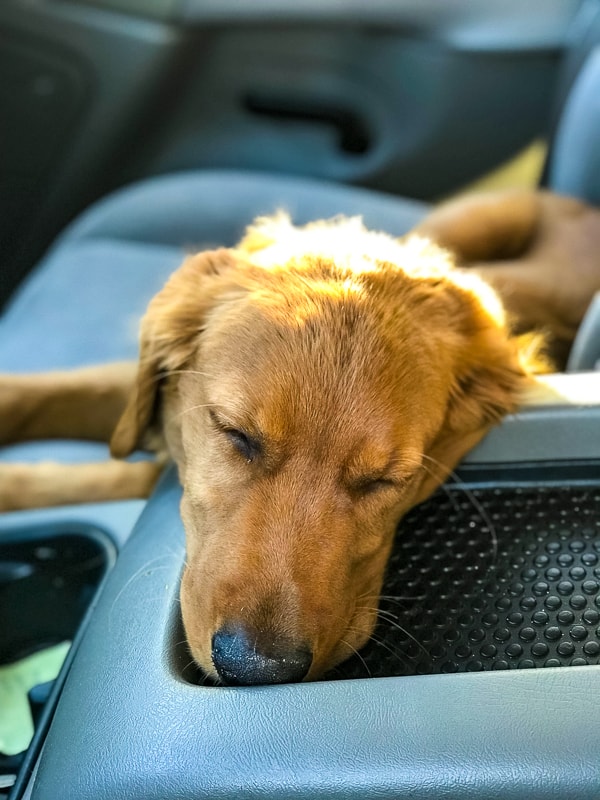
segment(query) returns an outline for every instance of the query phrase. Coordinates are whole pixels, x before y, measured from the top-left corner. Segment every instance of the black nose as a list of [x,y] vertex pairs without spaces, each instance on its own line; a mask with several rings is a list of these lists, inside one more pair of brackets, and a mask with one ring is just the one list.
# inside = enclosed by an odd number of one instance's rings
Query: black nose
[[228,685],[249,685],[300,682],[307,674],[312,661],[312,653],[309,648],[280,637],[270,636],[240,625],[229,625],[222,628],[212,636],[212,661],[221,680]]

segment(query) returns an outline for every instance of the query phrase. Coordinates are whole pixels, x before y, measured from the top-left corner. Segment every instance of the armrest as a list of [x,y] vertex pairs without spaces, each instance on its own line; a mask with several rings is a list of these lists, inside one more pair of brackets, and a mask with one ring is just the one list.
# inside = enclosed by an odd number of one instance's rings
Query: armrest
[[[76,656],[27,796],[35,800],[105,800],[116,797],[172,800],[183,797],[262,798],[412,798],[419,800],[482,798],[489,800],[541,800],[573,796],[585,800],[595,800],[600,779],[597,751],[600,723],[594,700],[600,683],[600,666],[513,670],[244,688],[196,686],[185,678],[189,657],[184,649],[177,597],[185,540],[179,515],[180,488],[173,470],[164,477],[123,550]],[[507,457],[515,447],[518,460],[532,460],[532,454],[521,445],[525,430],[537,430],[535,457],[553,459],[560,451],[557,440],[589,439],[588,452],[599,454],[599,404],[581,408],[570,406],[536,406],[508,420],[481,445],[479,460],[500,459],[491,442]],[[547,420],[560,420],[563,434],[548,433]]]
[[553,374],[539,377],[529,388],[523,400],[523,406],[516,414],[510,415],[485,438],[464,460],[465,464],[489,464],[546,461],[585,460],[600,459],[600,372],[588,373]]

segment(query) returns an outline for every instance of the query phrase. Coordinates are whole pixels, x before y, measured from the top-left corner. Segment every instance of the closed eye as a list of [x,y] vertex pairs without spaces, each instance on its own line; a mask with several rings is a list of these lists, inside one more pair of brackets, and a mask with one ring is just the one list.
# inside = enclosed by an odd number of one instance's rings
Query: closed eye
[[261,443],[255,438],[243,431],[230,425],[225,421],[219,418],[215,412],[211,409],[209,413],[211,420],[216,428],[224,435],[236,451],[240,455],[248,462],[254,461],[262,452]]
[[252,462],[260,455],[261,451],[260,443],[239,429],[231,428],[224,428],[223,432],[238,453],[248,462]]
[[391,479],[383,477],[373,477],[367,476],[354,482],[352,486],[354,492],[359,495],[362,496],[370,495],[383,490],[393,488],[398,488],[399,484],[395,481]]

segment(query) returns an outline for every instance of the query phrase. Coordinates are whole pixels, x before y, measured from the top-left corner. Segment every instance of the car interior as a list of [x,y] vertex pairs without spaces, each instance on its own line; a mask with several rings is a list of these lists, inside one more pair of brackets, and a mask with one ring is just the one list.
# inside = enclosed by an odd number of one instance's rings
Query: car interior
[[[450,483],[403,519],[386,578],[377,633],[361,652],[315,683],[238,687],[213,685],[199,674],[186,647],[177,597],[185,552],[177,474],[169,467],[151,498],[5,513],[0,518],[0,796],[12,800],[127,800],[359,798],[593,800],[600,794],[600,721],[595,702],[600,677],[600,298],[591,303],[562,375],[557,377],[563,397],[552,404],[527,406],[509,417],[469,454]],[[367,226],[402,237],[439,201],[479,186],[479,181],[524,152],[539,165],[526,182],[600,206],[600,0],[298,0],[17,0],[0,4],[0,87],[3,147],[0,162],[0,372],[25,373],[137,358],[139,320],[150,299],[189,251],[234,244],[254,217],[285,209],[298,224],[342,214],[362,216]],[[78,440],[9,445],[0,450],[0,462],[55,460],[78,464],[106,458],[107,446]]]

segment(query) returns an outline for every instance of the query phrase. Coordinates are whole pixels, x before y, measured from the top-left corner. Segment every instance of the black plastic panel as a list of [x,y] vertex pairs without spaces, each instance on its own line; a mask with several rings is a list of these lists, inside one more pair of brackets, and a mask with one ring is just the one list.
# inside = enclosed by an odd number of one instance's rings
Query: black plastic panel
[[[2,156],[0,168],[0,252],[7,253],[14,249],[25,225],[37,211],[43,189],[43,182],[65,145],[83,111],[88,87],[85,74],[77,60],[55,52],[35,39],[29,40],[0,32],[0,101],[4,120],[2,136]],[[3,269],[0,273],[0,298],[7,295],[12,285],[11,277]]]
[[114,557],[105,540],[90,532],[84,531],[63,531],[39,532],[34,539],[29,538],[12,540],[8,537],[0,539],[0,664],[16,661],[38,650],[73,638],[88,606]]

